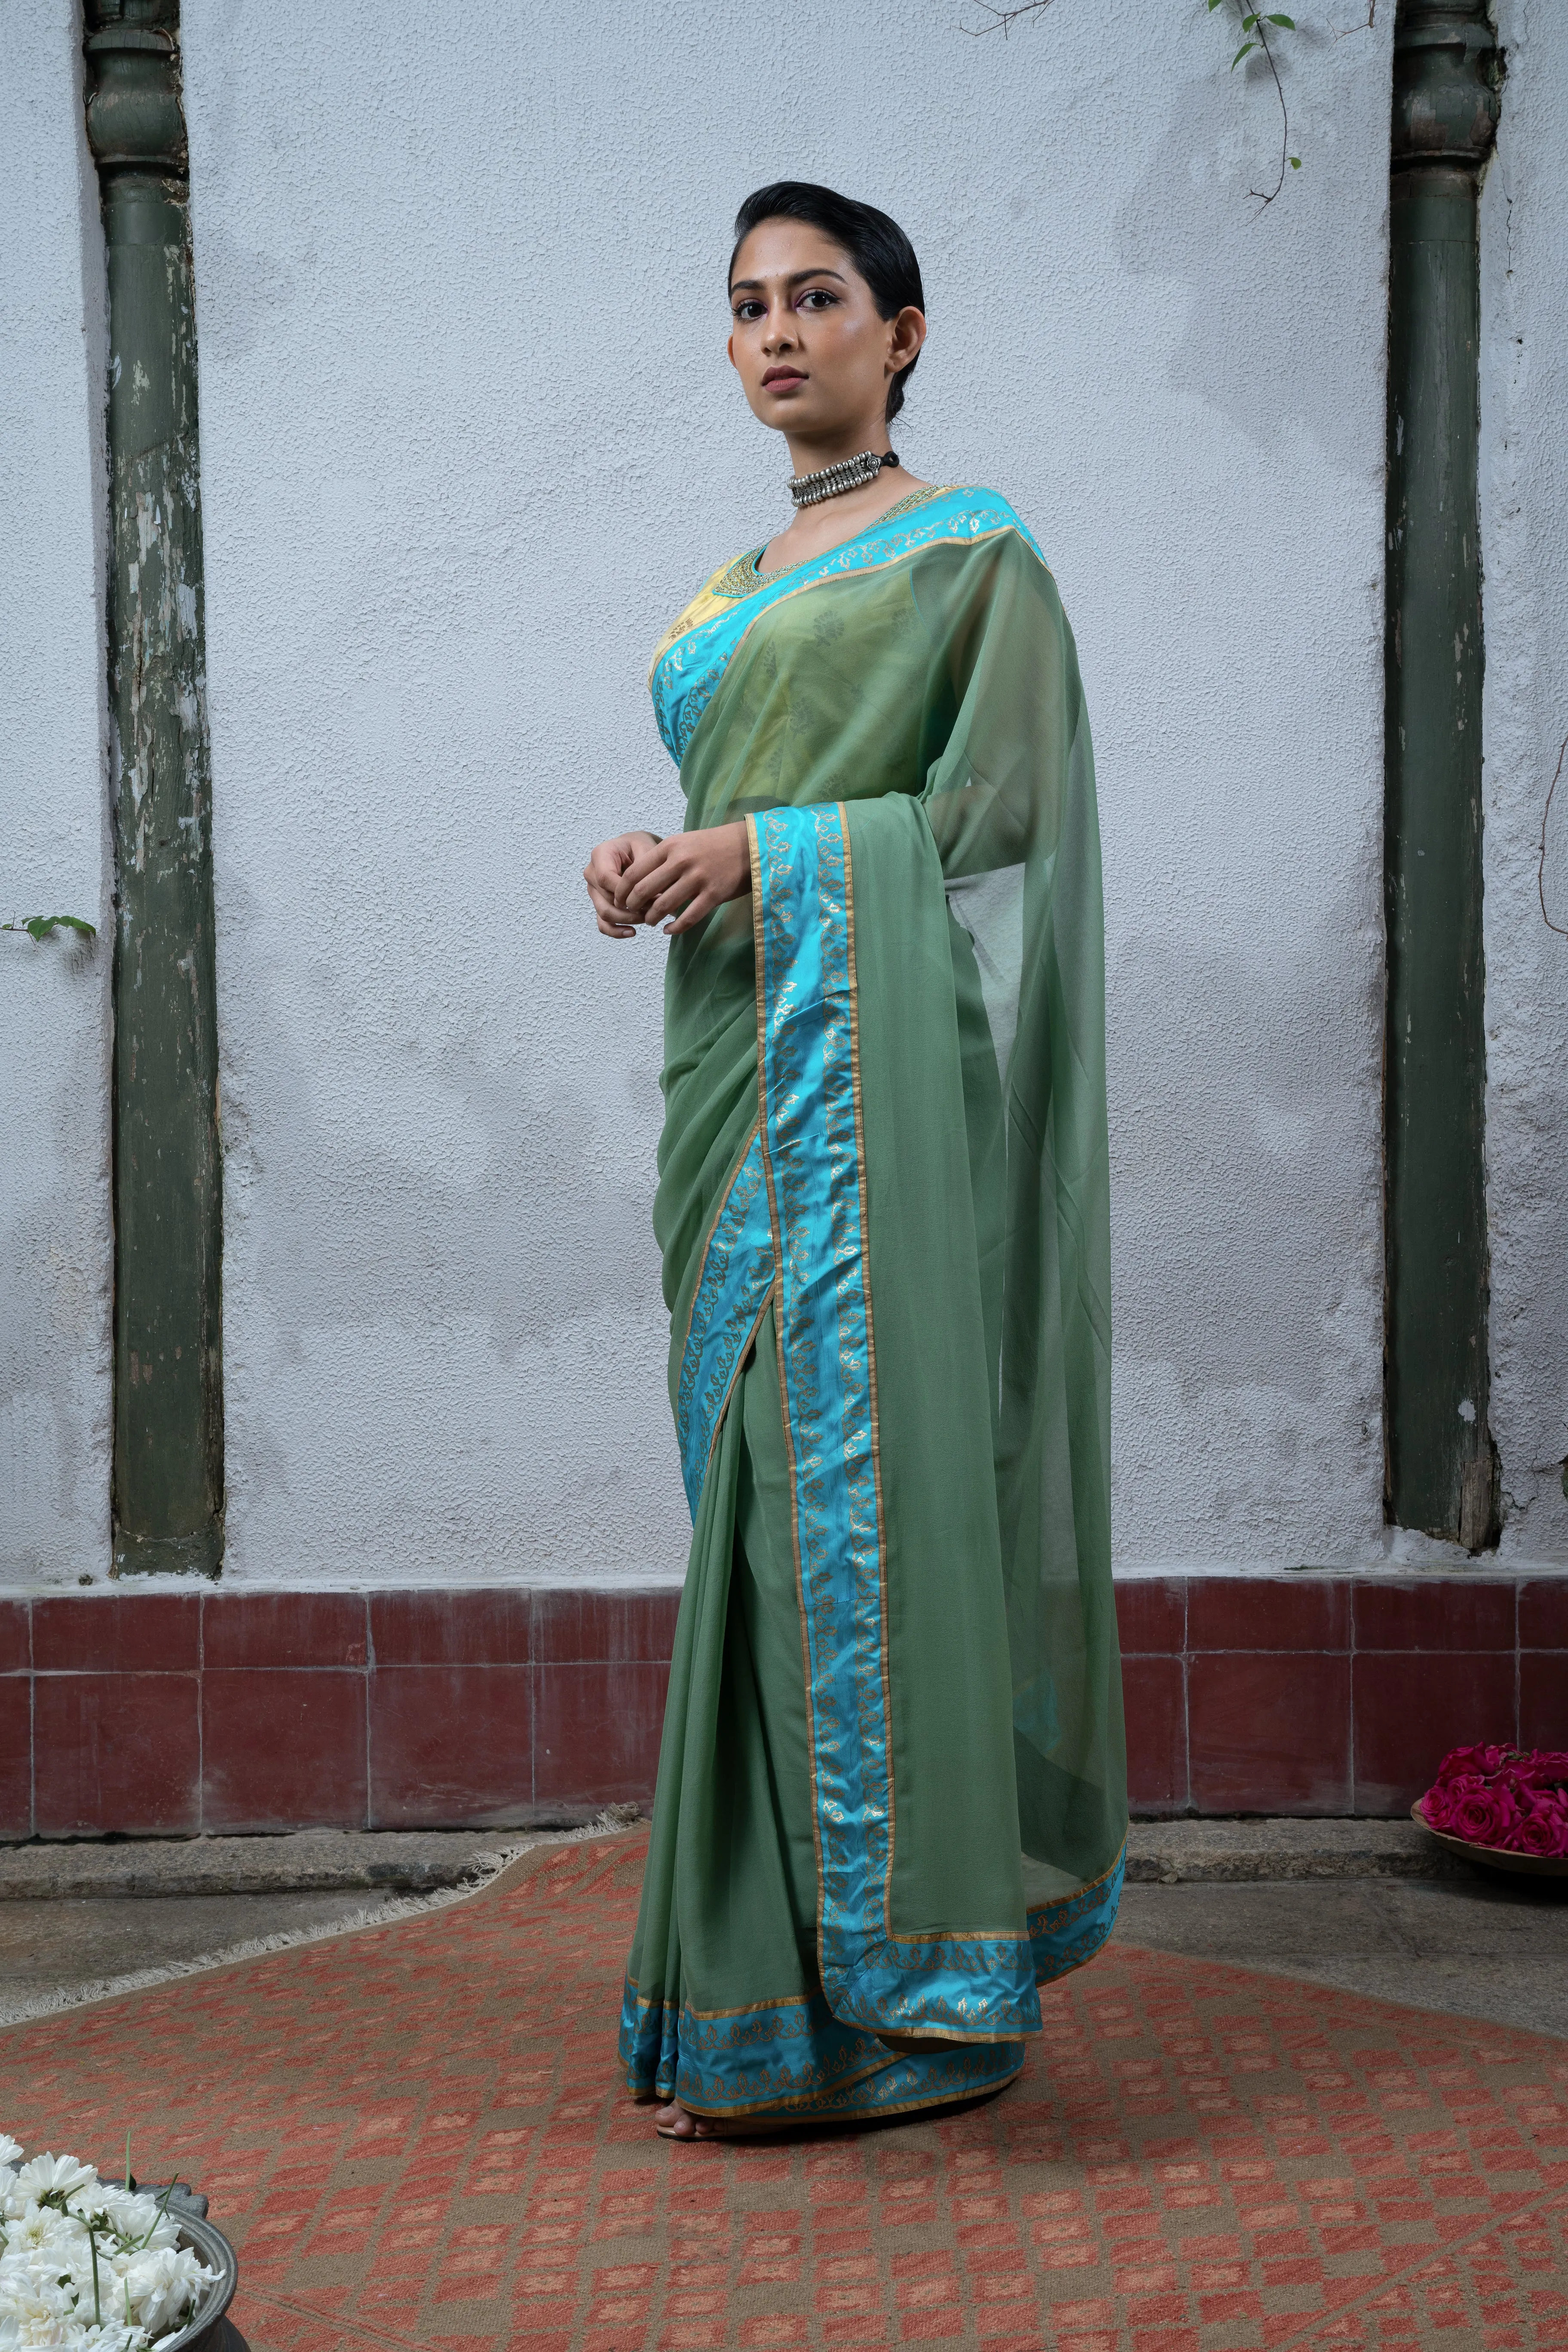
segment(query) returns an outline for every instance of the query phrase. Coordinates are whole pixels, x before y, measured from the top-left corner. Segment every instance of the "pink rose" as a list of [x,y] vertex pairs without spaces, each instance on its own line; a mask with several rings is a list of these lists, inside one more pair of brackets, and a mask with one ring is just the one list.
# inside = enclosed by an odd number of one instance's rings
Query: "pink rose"
[[1496,1775],[1518,1752],[1501,1745],[1493,1744],[1459,1748],[1447,1752],[1437,1769],[1436,1783],[1442,1785],[1459,1778],[1479,1775],[1488,1780]]
[[1445,1788],[1440,1782],[1428,1790],[1420,1800],[1421,1811],[1427,1826],[1435,1831],[1451,1834],[1453,1827],[1454,1795],[1451,1788]]
[[1551,1751],[1533,1751],[1522,1757],[1515,1769],[1515,1775],[1524,1786],[1539,1790],[1562,1787],[1568,1783],[1568,1754]]
[[1504,1843],[1508,1850],[1533,1856],[1547,1857],[1568,1856],[1568,1815],[1544,1806],[1538,1805],[1523,1814],[1507,1833]]
[[1485,1797],[1493,1785],[1478,1774],[1471,1771],[1447,1781],[1438,1780],[1421,1801],[1424,1814],[1429,1825],[1442,1830],[1447,1833],[1460,1834],[1456,1826],[1455,1817],[1458,1807],[1468,1797]]
[[1497,1786],[1465,1792],[1453,1806],[1453,1833],[1478,1844],[1499,1846],[1521,1816],[1517,1800],[1507,1790]]

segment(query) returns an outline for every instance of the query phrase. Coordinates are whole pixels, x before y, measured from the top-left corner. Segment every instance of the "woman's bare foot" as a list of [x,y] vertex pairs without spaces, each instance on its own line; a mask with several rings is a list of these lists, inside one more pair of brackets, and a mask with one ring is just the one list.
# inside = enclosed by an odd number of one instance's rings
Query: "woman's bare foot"
[[709,2119],[695,2117],[678,2102],[672,2101],[658,2107],[655,2116],[656,2129],[660,2137],[674,2139],[689,2140],[715,2136]]
[[658,2136],[681,2141],[769,2136],[790,2129],[797,2119],[793,2117],[743,2116],[725,2119],[694,2115],[676,2100],[658,2107],[655,2121]]

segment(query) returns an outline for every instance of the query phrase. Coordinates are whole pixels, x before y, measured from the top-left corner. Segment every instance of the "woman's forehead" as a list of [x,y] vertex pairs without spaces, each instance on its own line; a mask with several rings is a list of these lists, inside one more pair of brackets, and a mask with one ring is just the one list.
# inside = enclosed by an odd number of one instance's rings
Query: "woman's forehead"
[[849,254],[826,233],[810,224],[783,216],[764,220],[748,234],[736,251],[731,277],[731,285],[745,281],[754,283],[787,278],[794,275],[830,270],[848,283],[859,277]]

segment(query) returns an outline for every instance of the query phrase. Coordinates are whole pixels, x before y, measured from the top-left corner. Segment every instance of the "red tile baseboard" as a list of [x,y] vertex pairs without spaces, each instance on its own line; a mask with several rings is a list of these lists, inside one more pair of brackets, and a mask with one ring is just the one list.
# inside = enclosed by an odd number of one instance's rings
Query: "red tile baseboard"
[[[1116,1587],[1127,1696],[1130,1795],[1135,1813],[1401,1815],[1429,1783],[1437,1760],[1452,1747],[1479,1741],[1568,1744],[1568,1577],[1340,1576],[1301,1573],[1126,1580]],[[1184,1593],[1184,1638],[1171,1639]],[[1168,1676],[1180,1668],[1179,1696]]]
[[[668,1588],[613,1591],[490,1588],[272,1594],[132,1591],[0,1602],[0,1838],[175,1834],[321,1826],[506,1826],[583,1821],[607,1803],[650,1800],[679,1595]],[[1301,1574],[1130,1579],[1117,1585],[1132,1807],[1142,1813],[1403,1812],[1447,1747],[1485,1738],[1568,1746],[1568,1578],[1357,1578]]]

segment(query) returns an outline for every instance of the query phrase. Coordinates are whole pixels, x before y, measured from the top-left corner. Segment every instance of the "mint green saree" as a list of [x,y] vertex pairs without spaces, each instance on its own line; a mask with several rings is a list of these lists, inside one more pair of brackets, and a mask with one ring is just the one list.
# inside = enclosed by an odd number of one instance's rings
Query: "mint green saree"
[[828,555],[762,580],[747,556],[713,578],[658,648],[650,680],[661,732],[680,766],[689,828],[747,821],[753,889],[671,947],[667,975],[665,1117],[656,1217],[672,1323],[670,1389],[694,1530],[663,1734],[651,1842],[620,2036],[629,2087],[715,2117],[886,2116],[974,2095],[1009,2081],[1040,2021],[1037,1986],[1091,1958],[1110,1929],[1120,1893],[1127,1811],[1109,1529],[1109,1251],[1100,879],[1089,737],[1071,638],[1040,552],[1006,502],[984,490],[921,491]]

